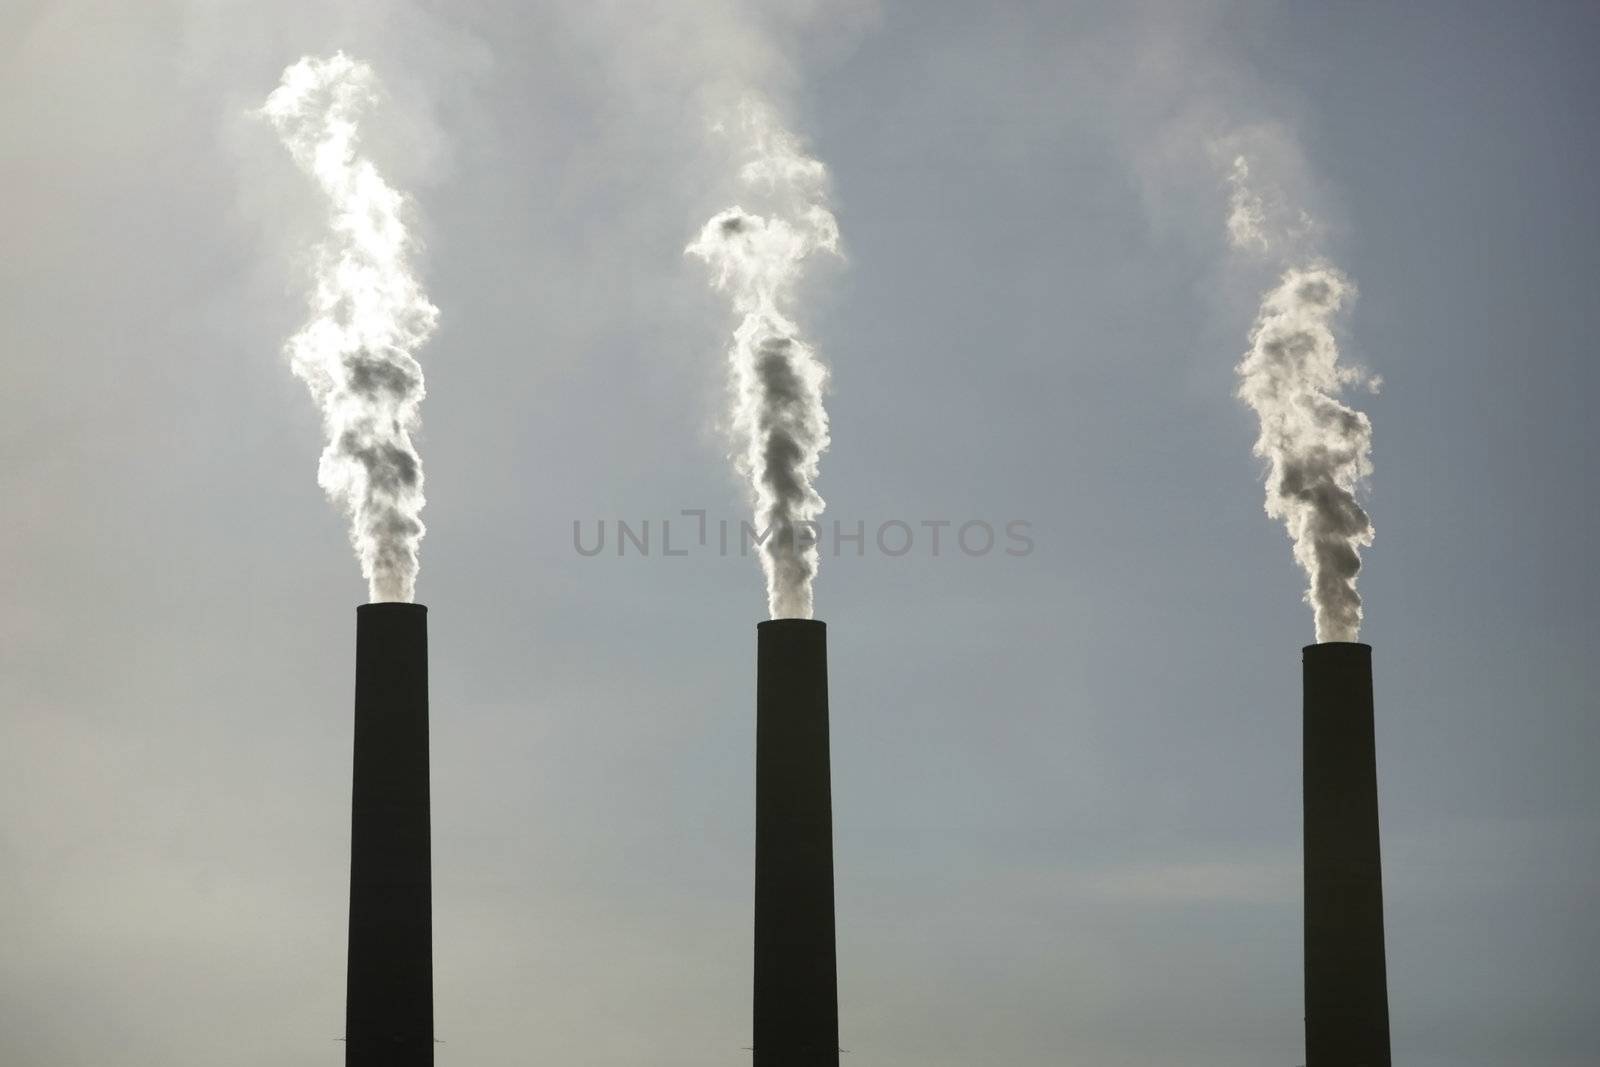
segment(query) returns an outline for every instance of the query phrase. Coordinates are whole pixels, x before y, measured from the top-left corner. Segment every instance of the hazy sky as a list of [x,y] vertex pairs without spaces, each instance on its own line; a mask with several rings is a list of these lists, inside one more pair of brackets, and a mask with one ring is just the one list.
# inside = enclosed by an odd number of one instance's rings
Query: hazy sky
[[[440,1066],[738,1067],[749,1058],[755,629],[766,599],[754,558],[578,555],[572,523],[660,520],[691,508],[736,522],[746,511],[718,429],[730,309],[683,247],[740,193],[707,111],[747,90],[765,94],[831,169],[844,261],[813,270],[799,318],[833,373],[824,519],[868,526],[866,555],[824,556],[815,598],[830,628],[842,1042],[852,1067],[1062,1063],[1099,1067],[1285,1067],[1302,1062],[1299,872],[1299,650],[1313,630],[1283,527],[1265,517],[1253,415],[1231,395],[1257,301],[1276,271],[1228,249],[1226,169],[1207,145],[1233,133],[1268,144],[1288,193],[1327,226],[1324,248],[1361,290],[1342,322],[1344,352],[1387,382],[1359,403],[1375,424],[1364,638],[1374,646],[1394,1052],[1411,1067],[1573,1067],[1594,1062],[1600,858],[1593,486],[1598,133],[1595,9],[1580,3],[691,3],[8,2],[0,19],[0,852],[0,1059],[7,1067],[340,1064],[354,610],[366,591],[338,515],[316,485],[319,415],[280,349],[305,319],[306,254],[326,209],[265,123],[248,118],[292,61],[342,48],[372,64],[389,95],[365,126],[369,153],[415,201],[424,285],[440,311],[418,444],[429,479],[419,598],[431,606],[437,1037]],[[931,555],[921,521],[1030,522],[1032,554]],[[918,529],[913,552],[887,559],[869,532],[895,518]]]

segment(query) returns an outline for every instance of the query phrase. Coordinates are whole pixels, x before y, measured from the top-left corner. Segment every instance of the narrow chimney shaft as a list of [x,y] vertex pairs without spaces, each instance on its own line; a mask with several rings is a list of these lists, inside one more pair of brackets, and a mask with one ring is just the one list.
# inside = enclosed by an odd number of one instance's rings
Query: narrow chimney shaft
[[1306,1067],[1387,1067],[1391,1064],[1386,976],[1370,645],[1332,641],[1303,649],[1305,999]]
[[839,1057],[825,624],[816,620],[782,619],[758,624],[754,985],[754,1067],[838,1067]]
[[371,603],[357,608],[357,633],[351,863],[345,1061],[348,1067],[432,1067],[433,1051],[430,818],[426,607],[407,603]]

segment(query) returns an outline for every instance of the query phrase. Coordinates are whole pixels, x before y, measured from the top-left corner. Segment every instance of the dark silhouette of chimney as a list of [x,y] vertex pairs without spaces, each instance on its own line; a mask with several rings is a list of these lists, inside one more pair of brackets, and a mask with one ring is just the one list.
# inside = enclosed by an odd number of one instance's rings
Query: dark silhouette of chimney
[[1386,976],[1370,645],[1332,641],[1303,648],[1304,860],[1306,1067],[1391,1067]]
[[825,623],[813,620],[781,619],[758,624],[754,982],[754,1067],[838,1067],[839,1056]]
[[345,1056],[346,1067],[432,1067],[433,1039],[428,703],[426,607],[407,603],[371,603],[357,608],[357,633],[351,860]]

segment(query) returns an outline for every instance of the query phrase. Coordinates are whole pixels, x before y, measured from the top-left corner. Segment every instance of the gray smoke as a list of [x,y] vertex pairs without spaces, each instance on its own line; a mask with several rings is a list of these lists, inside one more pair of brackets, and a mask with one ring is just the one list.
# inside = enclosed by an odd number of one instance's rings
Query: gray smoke
[[1372,383],[1359,369],[1340,366],[1332,319],[1356,290],[1341,273],[1326,264],[1288,270],[1264,299],[1251,336],[1251,348],[1237,368],[1240,378],[1239,395],[1256,411],[1262,427],[1253,452],[1268,461],[1266,512],[1283,520],[1310,583],[1306,598],[1314,610],[1317,642],[1357,640],[1363,608],[1355,583],[1361,566],[1359,548],[1373,543],[1373,525],[1356,497],[1357,487],[1372,470],[1370,455],[1372,428],[1368,416],[1341,403],[1337,396],[1347,384]]
[[1324,228],[1285,193],[1285,187],[1306,188],[1303,158],[1289,136],[1267,126],[1239,131],[1210,147],[1220,162],[1230,159],[1227,232],[1233,248],[1284,266],[1277,286],[1264,295],[1251,335],[1251,348],[1238,365],[1238,394],[1256,412],[1261,427],[1253,452],[1268,461],[1265,508],[1269,516],[1283,521],[1308,580],[1307,602],[1313,607],[1317,642],[1357,640],[1363,605],[1357,589],[1361,548],[1373,543],[1373,524],[1356,497],[1372,470],[1370,419],[1340,401],[1344,387],[1364,384],[1376,392],[1381,381],[1357,367],[1341,365],[1334,323],[1339,311],[1357,296],[1353,283],[1315,251]]
[[1266,206],[1259,191],[1251,185],[1249,161],[1244,155],[1234,157],[1228,177],[1230,191],[1227,227],[1231,244],[1236,248],[1266,252],[1271,247],[1266,231],[1268,223]]
[[418,568],[418,547],[425,530],[419,515],[424,504],[421,460],[411,443],[424,393],[423,372],[411,353],[431,336],[439,312],[426,298],[408,263],[412,243],[401,216],[407,200],[384,181],[370,161],[357,153],[360,115],[379,97],[372,69],[340,53],[325,59],[306,57],[288,68],[261,110],[303,171],[316,181],[330,202],[329,236],[315,249],[315,287],[310,299],[312,319],[284,346],[295,374],[305,382],[322,410],[327,442],[319,464],[319,485],[351,518],[350,536],[374,601],[412,601]]
[[819,567],[813,525],[825,505],[813,486],[820,456],[828,444],[828,422],[821,398],[828,373],[786,313],[805,260],[814,250],[838,251],[837,223],[826,205],[826,168],[807,156],[766,106],[751,101],[741,110],[738,132],[747,137],[750,160],[740,170],[742,182],[773,199],[779,210],[768,218],[734,206],[712,217],[685,252],[703,258],[715,269],[714,286],[731,293],[735,310],[742,316],[729,352],[732,429],[736,438],[736,463],[752,485],[757,528],[768,532],[761,548],[771,618],[810,618],[813,613],[813,581]]

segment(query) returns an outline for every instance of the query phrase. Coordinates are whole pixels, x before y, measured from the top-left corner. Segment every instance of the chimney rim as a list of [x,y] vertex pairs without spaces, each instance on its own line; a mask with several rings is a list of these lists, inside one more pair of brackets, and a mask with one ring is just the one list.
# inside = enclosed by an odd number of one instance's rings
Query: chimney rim
[[381,601],[363,603],[357,606],[358,613],[397,613],[418,612],[427,613],[427,605],[421,603],[398,601]]
[[765,620],[756,623],[758,631],[765,629],[788,629],[801,630],[815,628],[826,630],[826,624],[823,620],[811,618],[778,618]]

